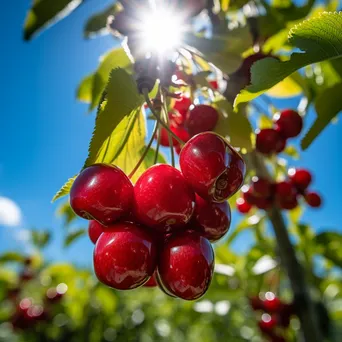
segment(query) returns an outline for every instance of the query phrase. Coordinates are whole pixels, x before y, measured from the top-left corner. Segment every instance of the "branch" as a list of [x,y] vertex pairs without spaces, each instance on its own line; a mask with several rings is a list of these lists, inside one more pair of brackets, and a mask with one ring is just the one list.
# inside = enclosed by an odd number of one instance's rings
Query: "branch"
[[[303,335],[305,342],[322,342],[322,338],[317,319],[314,305],[310,297],[309,288],[306,281],[304,271],[296,256],[296,254],[292,244],[282,215],[279,209],[274,206],[267,213],[269,219],[272,224],[276,238],[280,259],[288,275],[293,293],[294,293],[294,300],[296,308],[296,312],[299,318]],[[263,159],[255,152],[250,153],[250,161],[255,169],[258,176],[269,179],[271,178]]]

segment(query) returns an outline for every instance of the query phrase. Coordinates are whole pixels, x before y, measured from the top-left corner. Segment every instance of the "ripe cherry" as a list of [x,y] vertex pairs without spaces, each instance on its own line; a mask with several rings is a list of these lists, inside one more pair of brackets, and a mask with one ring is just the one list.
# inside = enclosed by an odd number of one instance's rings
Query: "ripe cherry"
[[260,329],[263,333],[267,335],[273,333],[273,331],[277,325],[277,323],[276,319],[267,314],[263,314],[261,319],[258,323]]
[[283,308],[283,304],[278,297],[273,294],[275,293],[269,292],[268,293],[267,291],[265,300],[263,301],[264,307],[264,311],[266,311],[268,313],[279,313]]
[[256,137],[256,148],[259,152],[267,155],[270,154],[275,153],[279,153],[283,151],[286,145],[286,139],[281,136],[280,133],[275,130],[271,128],[266,128],[268,129],[257,130]]
[[192,223],[196,225],[196,230],[198,231],[211,242],[215,242],[222,238],[227,232],[230,226],[231,220],[231,212],[229,204],[226,201],[222,203],[211,203],[205,200],[196,194],[196,204]]
[[70,193],[70,205],[76,214],[83,218],[91,220],[96,220],[102,224],[106,225],[114,222],[125,215],[131,210],[133,199],[133,186],[131,182],[122,170],[115,166],[103,164],[94,164],[81,172],[72,185]]
[[171,166],[163,164],[159,164],[151,167],[142,174],[138,180],[134,188],[135,198],[135,216],[139,222],[164,233],[165,232],[185,226],[189,221],[193,213],[195,204],[195,194],[186,181],[181,172]]
[[244,198],[238,198],[236,202],[236,207],[238,211],[242,214],[248,214],[252,207],[252,205],[247,202]]
[[293,197],[281,198],[277,198],[277,203],[280,208],[286,210],[291,210],[295,209],[298,205],[298,203],[297,196],[291,196]]
[[295,137],[299,135],[302,129],[303,125],[303,121],[301,116],[297,112],[293,110],[288,109],[275,114],[273,118],[275,125],[276,130],[285,138],[291,138]]
[[254,311],[263,310],[264,310],[264,303],[258,296],[254,296],[254,297],[249,298],[249,302],[251,306]]
[[321,196],[318,193],[314,192],[309,192],[305,194],[304,198],[308,205],[314,208],[317,208],[321,206],[322,202]]
[[216,109],[211,106],[206,105],[198,105],[193,107],[188,113],[186,123],[186,127],[191,137],[199,133],[210,131],[214,129],[216,125],[218,120],[219,114]]
[[252,178],[252,186],[253,194],[258,197],[268,198],[269,197],[273,195],[273,192],[274,188],[272,183],[268,180],[264,178],[260,178],[256,176],[255,176],[253,177]]
[[[170,126],[170,130],[178,137],[183,141],[186,142],[190,139],[189,133],[182,127]],[[169,134],[167,130],[165,128],[161,128],[160,133],[161,135],[160,140],[160,144],[163,146],[170,146]],[[173,146],[179,146],[179,142],[173,137],[172,138]],[[159,138],[155,137],[156,141]]]
[[155,272],[151,277],[143,286],[146,287],[156,287],[158,286],[155,276]]
[[235,193],[242,186],[245,174],[246,168],[245,164],[241,156],[229,145],[227,141],[215,133],[210,132],[206,132],[197,135],[188,141],[188,142],[183,148],[180,155],[180,167],[187,182],[191,185],[195,192],[205,199],[215,202],[223,202]]
[[217,80],[212,80],[214,81],[210,81],[209,83],[214,90],[218,90],[219,89],[219,85]]
[[115,289],[123,290],[134,289],[144,284],[152,275],[155,269],[157,260],[157,244],[151,232],[146,229],[132,223],[117,223],[108,228],[100,237],[97,242],[94,251],[94,267],[96,275],[101,282]]
[[278,182],[275,186],[275,193],[278,199],[290,199],[296,196],[298,194],[297,193],[296,189],[290,181],[280,181],[282,182]]
[[183,96],[180,100],[176,100],[173,108],[176,110],[185,118],[189,109],[189,108],[192,104],[192,103],[191,99],[185,96]]
[[249,185],[244,185],[241,189],[242,193],[242,197],[245,201],[246,202],[251,205],[255,205],[258,200],[258,198],[259,197],[255,196],[253,188]]
[[311,174],[308,170],[304,169],[298,169],[292,168],[288,170],[288,175],[292,183],[298,190],[302,192],[302,191],[306,190],[311,183],[312,179],[312,175]]
[[96,244],[97,241],[100,236],[103,232],[105,227],[96,221],[95,220],[91,220],[89,223],[88,229],[88,233],[90,240],[94,243],[92,244]]
[[203,296],[209,287],[212,278],[214,267],[214,253],[211,245],[209,241],[196,232],[185,231],[174,235],[165,243],[161,252],[157,270],[159,279],[164,289],[170,294],[186,300],[196,300]]
[[273,202],[271,198],[256,197],[255,202],[255,206],[259,209],[266,210],[272,207]]

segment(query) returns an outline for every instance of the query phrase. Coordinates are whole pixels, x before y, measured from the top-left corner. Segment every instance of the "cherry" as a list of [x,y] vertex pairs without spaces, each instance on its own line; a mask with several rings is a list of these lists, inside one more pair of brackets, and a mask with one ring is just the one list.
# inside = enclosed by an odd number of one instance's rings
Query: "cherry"
[[261,153],[266,154],[279,153],[283,151],[286,145],[286,139],[281,136],[279,132],[271,128],[266,128],[268,129],[257,130],[256,135],[256,149]]
[[178,146],[175,146],[175,152],[179,155],[180,155],[182,148],[179,144]]
[[304,198],[308,205],[314,208],[317,208],[321,206],[322,202],[321,196],[318,193],[314,192],[309,192],[305,194]]
[[268,198],[256,197],[255,200],[255,206],[259,209],[265,210],[269,209],[272,205],[273,204],[272,199]]
[[277,320],[269,315],[267,314],[263,314],[261,319],[262,320],[258,322],[258,325],[260,329],[263,333],[268,335],[269,334],[273,333],[273,331],[275,328],[277,324]]
[[209,241],[198,233],[193,231],[186,231],[173,235],[165,244],[161,252],[157,270],[159,280],[166,291],[172,295],[176,296],[185,300],[196,300],[203,296],[209,287],[213,273],[214,267],[214,253],[211,245]]
[[236,202],[236,207],[238,211],[242,214],[248,214],[252,207],[252,205],[247,202],[244,198],[238,198]]
[[209,83],[214,90],[218,90],[219,88],[219,86],[218,81],[214,80],[212,81],[209,82]]
[[273,118],[273,120],[275,124],[275,129],[285,138],[291,138],[295,137],[299,135],[302,129],[303,125],[303,121],[301,116],[297,112],[293,110],[288,109],[275,114]]
[[269,197],[273,195],[273,184],[269,181],[267,179],[256,177],[258,176],[254,176],[252,179],[252,184],[253,194],[258,197],[268,198]]
[[142,286],[147,287],[156,287],[158,286],[155,276],[155,274],[153,274],[149,280]]
[[281,181],[275,185],[275,193],[278,199],[293,199],[293,197],[296,197],[297,193],[296,189],[290,181]]
[[243,183],[246,167],[242,157],[229,145],[227,141],[217,134],[210,132],[206,132],[197,135],[188,141],[181,151],[180,158],[180,166],[185,178],[195,191],[199,195],[203,198],[215,202],[223,202],[235,193],[236,193]]
[[152,275],[155,269],[157,260],[157,244],[151,233],[146,229],[132,223],[123,222],[115,224],[110,227],[101,235],[96,244],[94,251],[94,267],[96,275],[101,282],[115,289],[123,290],[134,289],[144,284]]
[[193,219],[195,225],[197,230],[205,237],[210,241],[215,242],[222,238],[227,232],[230,226],[231,220],[231,212],[229,204],[226,201],[222,203],[212,203],[208,202],[196,194],[196,204]]
[[263,310],[264,310],[264,303],[258,296],[254,296],[254,297],[249,298],[249,302],[251,306],[254,311]]
[[186,225],[191,218],[194,210],[195,202],[195,197],[194,193],[184,178],[181,172],[171,166],[163,164],[153,166],[144,172],[138,180],[134,188],[135,198],[135,208],[134,213],[137,220],[141,223],[147,226],[155,229],[161,232],[165,232],[180,228]]
[[185,118],[190,106],[192,105],[192,103],[191,99],[185,96],[184,95],[181,99],[176,101],[173,107],[174,110],[176,110]]
[[103,232],[105,227],[96,221],[95,220],[91,220],[89,223],[88,230],[88,234],[91,241],[95,244],[100,236]]
[[216,109],[211,106],[206,105],[198,105],[193,107],[189,112],[187,116],[186,125],[188,131],[191,137],[192,136],[206,131],[210,131],[214,129],[216,125],[218,120],[219,114]]
[[263,302],[264,306],[264,311],[268,312],[269,313],[279,313],[283,308],[283,304],[278,297],[277,297],[271,292],[267,292],[266,294],[266,298]]
[[131,208],[133,200],[133,186],[131,182],[122,170],[115,166],[103,164],[94,164],[81,172],[72,185],[70,193],[70,204],[75,213],[82,218],[96,220],[105,225],[110,224],[127,214]]
[[[186,142],[190,139],[189,133],[182,127],[170,126],[170,130],[183,141]],[[160,140],[160,144],[163,146],[170,146],[169,135],[168,131],[164,128],[161,128],[160,133],[161,135]],[[173,137],[172,138],[173,146],[179,146],[179,142]],[[156,139],[157,141],[157,136]]]
[[278,206],[282,209],[288,210],[292,210],[296,208],[298,205],[298,203],[297,196],[291,196],[293,197],[283,198],[277,198],[277,202]]
[[312,179],[312,175],[311,174],[308,170],[304,169],[298,169],[292,168],[288,170],[288,175],[292,183],[299,191],[303,191],[306,190],[311,183]]
[[251,205],[255,205],[257,202],[259,197],[255,196],[253,189],[250,185],[244,185],[241,189],[243,196],[242,198],[246,201],[244,202],[246,202]]

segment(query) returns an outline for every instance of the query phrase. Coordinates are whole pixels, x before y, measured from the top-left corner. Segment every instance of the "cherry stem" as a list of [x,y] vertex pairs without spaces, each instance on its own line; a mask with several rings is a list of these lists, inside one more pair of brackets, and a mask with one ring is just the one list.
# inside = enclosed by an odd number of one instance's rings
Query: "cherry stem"
[[157,123],[157,142],[155,156],[154,160],[154,164],[156,164],[158,162],[159,152],[161,137],[161,133],[159,127],[160,126],[158,122]]
[[[175,167],[175,160],[173,144],[173,138],[171,134],[168,134],[169,143],[171,156],[171,162],[173,167]],[[164,116],[164,120],[165,120],[169,128],[169,126],[170,122],[167,109],[166,107],[166,103],[167,102],[163,101],[163,108],[162,108]]]
[[183,145],[186,143],[182,140],[170,130],[169,126],[165,123],[155,111],[152,104],[148,94],[148,90],[146,88],[144,89],[143,90],[143,94],[145,98],[145,100],[148,106],[156,120],[162,127],[166,129],[169,134],[182,145]]
[[155,134],[156,135],[158,127],[158,123],[156,121],[150,140],[147,145],[139,161],[136,165],[132,171],[129,175],[128,177],[131,179],[139,168],[147,155],[147,154],[151,147],[154,139]]

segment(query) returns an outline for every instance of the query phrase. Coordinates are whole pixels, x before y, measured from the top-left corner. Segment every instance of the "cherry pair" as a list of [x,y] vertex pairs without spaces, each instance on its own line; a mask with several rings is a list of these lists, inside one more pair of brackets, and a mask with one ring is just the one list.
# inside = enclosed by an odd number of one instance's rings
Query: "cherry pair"
[[286,145],[287,139],[295,137],[299,135],[302,129],[303,125],[303,121],[301,116],[295,110],[287,109],[275,114],[273,118],[274,128],[269,128],[258,130],[256,132],[256,149],[261,153],[268,155],[275,153],[280,153],[285,149]]
[[203,295],[208,287],[213,273],[214,256],[210,241],[217,241],[227,232],[230,225],[230,209],[226,200],[236,192],[242,184],[245,172],[245,164],[236,151],[222,138],[216,134],[207,132],[194,137],[184,147],[180,156],[180,165],[182,172],[168,165],[161,164],[151,167],[141,175],[134,187],[122,171],[115,167],[101,164],[91,166],[83,171],[75,181],[70,193],[70,203],[75,212],[83,217],[97,219],[89,224],[89,234],[93,242],[97,240],[94,253],[94,265],[97,276],[103,283],[118,289],[132,289],[145,284],[155,272],[157,282],[166,293],[185,299],[196,299]]

